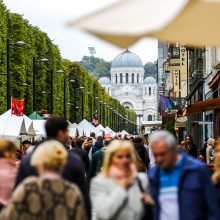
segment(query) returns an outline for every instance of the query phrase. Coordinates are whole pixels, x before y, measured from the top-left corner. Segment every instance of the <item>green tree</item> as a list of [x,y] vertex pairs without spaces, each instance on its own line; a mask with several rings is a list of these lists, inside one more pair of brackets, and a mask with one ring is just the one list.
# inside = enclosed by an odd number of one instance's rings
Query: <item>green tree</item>
[[155,78],[156,80],[157,76],[157,63],[156,61],[154,62],[148,62],[144,65],[145,73],[145,77],[149,77],[150,76]]
[[[75,122],[81,122],[82,91],[84,95],[84,117],[91,121],[95,110],[99,108],[99,103],[100,99],[104,103],[102,112],[103,118],[110,118],[110,111],[107,112],[107,106],[112,108],[124,117],[130,122],[128,123],[121,119],[120,125],[119,120],[115,121],[103,120],[103,126],[108,126],[120,130],[126,129],[129,133],[133,130],[130,121],[135,124],[136,116],[135,112],[124,108],[119,101],[111,97],[98,82],[97,78],[104,76],[110,76],[110,69],[111,63],[99,58],[92,57],[84,57],[80,63],[72,62],[68,60],[62,59],[58,46],[53,43],[46,33],[42,31],[37,27],[33,26],[21,15],[8,11],[1,0],[0,1],[0,14],[1,18],[0,23],[1,27],[0,36],[0,74],[6,72],[6,39],[9,38],[11,43],[10,50],[11,96],[20,99],[25,99],[25,114],[32,114],[33,90],[33,56],[38,60],[44,58],[50,59],[48,63],[36,62],[36,105],[37,111],[46,110],[50,113],[51,106],[49,93],[51,86],[50,76],[51,70],[53,73],[53,104],[54,114],[63,115],[64,109],[64,89],[66,91],[66,108],[67,118],[73,122],[74,111],[76,115]],[[0,75],[0,114],[6,111],[6,76]],[[23,41],[27,43],[23,48],[15,46],[16,41]],[[71,79],[76,81],[73,86],[70,82]],[[58,73],[58,69],[62,69],[64,73]],[[66,79],[66,87],[64,88],[64,81]],[[30,86],[22,86],[25,83]],[[48,92],[44,95],[42,91]],[[83,91],[80,87],[84,87]],[[74,88],[76,93],[74,96]]]
[[169,132],[174,135],[175,139],[176,137],[177,139],[176,134],[174,123],[173,123],[169,121],[168,121],[165,126],[165,129],[163,129]]
[[97,78],[104,77],[102,76],[110,77],[110,74],[111,62],[108,62],[103,59],[92,56],[84,56],[80,62],[81,65],[90,73]]

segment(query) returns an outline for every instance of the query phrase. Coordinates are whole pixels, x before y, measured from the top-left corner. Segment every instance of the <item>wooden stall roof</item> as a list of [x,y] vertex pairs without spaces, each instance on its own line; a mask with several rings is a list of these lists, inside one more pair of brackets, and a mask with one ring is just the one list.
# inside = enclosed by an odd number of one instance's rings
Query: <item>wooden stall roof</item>
[[184,113],[184,115],[191,115],[199,113],[208,111],[218,109],[220,109],[220,98],[214,98],[214,99],[203,101],[202,101],[189,105],[188,106],[185,110]]

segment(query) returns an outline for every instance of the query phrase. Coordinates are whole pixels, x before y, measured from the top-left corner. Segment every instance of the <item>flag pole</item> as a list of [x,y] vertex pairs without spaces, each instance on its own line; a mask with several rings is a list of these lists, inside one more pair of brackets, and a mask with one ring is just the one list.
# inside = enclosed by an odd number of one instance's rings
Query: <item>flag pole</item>
[[11,117],[12,115],[12,95],[11,98],[11,106],[10,104],[11,108]]

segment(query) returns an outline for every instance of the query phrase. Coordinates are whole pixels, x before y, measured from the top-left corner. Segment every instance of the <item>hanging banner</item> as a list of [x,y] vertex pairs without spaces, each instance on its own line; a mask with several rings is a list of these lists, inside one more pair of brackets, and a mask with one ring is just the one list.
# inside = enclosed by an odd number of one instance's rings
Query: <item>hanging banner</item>
[[181,46],[180,49],[180,67],[181,77],[181,81],[186,81],[187,79],[187,52],[185,47],[183,46]]
[[11,114],[18,116],[23,116],[24,112],[24,100],[20,100],[13,98],[11,100]]
[[188,88],[187,81],[187,61],[188,63],[187,58],[187,51],[185,47],[183,46],[181,46],[180,51],[180,74],[181,80],[180,78],[181,82],[181,97],[186,97],[187,95],[187,86]]
[[180,72],[178,70],[174,70],[173,73],[173,91],[175,92],[179,92],[179,86],[180,76]]

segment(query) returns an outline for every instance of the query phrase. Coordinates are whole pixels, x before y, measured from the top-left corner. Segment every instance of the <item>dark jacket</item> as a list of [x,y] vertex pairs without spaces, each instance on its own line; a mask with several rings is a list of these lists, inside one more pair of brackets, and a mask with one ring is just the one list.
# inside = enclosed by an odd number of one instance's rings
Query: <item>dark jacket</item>
[[189,144],[191,145],[187,146],[188,152],[188,154],[196,158],[197,158],[197,148],[195,144]]
[[[214,188],[211,183],[210,178],[209,171],[205,165],[189,156],[185,156],[183,163],[182,172],[180,177],[178,195],[180,216],[180,220],[217,220],[217,200]],[[154,220],[159,220],[160,207],[159,204],[159,168],[156,166],[149,170],[149,178],[150,182],[151,194],[155,202],[154,213]]]
[[[67,162],[63,170],[62,175],[64,179],[69,181],[77,185],[81,191],[82,195],[83,195],[87,212],[88,218],[89,219],[91,219],[91,206],[89,196],[88,187],[85,176],[85,172],[84,167],[82,161],[78,156],[73,153],[69,153],[68,155]],[[16,186],[22,182],[26,177],[33,176],[37,176],[37,173],[35,168],[30,165],[30,161],[31,159],[32,153],[25,155],[22,159],[18,173],[15,186]],[[35,150],[37,147],[36,145]]]
[[148,168],[150,161],[147,149],[146,150],[145,146],[139,143],[135,143],[134,146],[139,156],[144,164],[146,168]]
[[216,192],[218,203],[218,219],[220,219],[220,183],[218,183],[215,185],[216,191]]
[[96,154],[94,153],[96,152],[103,148],[103,142],[99,141],[96,141],[95,145],[92,147],[92,155]]
[[77,154],[82,160],[84,164],[84,167],[86,171],[86,173],[88,173],[90,164],[90,161],[86,151],[84,150],[80,147],[78,147],[76,146],[69,150],[69,152]]
[[91,179],[97,175],[101,170],[103,162],[103,158],[106,150],[108,148],[103,147],[102,149],[96,152],[93,156],[90,164],[89,173],[89,178]]

